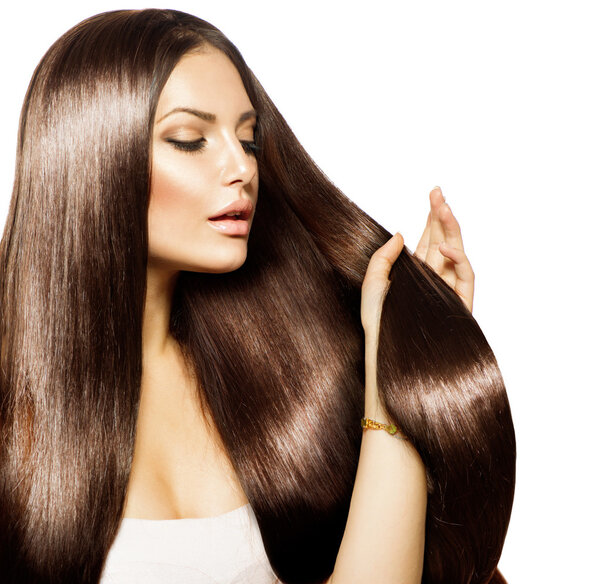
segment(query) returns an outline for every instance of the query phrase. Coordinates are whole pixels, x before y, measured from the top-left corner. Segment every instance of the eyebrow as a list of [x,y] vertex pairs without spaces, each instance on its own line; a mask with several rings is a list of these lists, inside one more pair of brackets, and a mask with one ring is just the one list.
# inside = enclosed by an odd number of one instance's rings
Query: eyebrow
[[[157,124],[169,116],[176,113],[187,113],[195,116],[205,121],[212,123],[216,121],[217,117],[215,114],[198,110],[194,108],[182,107],[178,107],[173,109],[163,116],[156,122]],[[257,114],[255,110],[250,110],[241,114],[238,120],[236,127],[238,126],[247,120],[253,118],[257,118]]]

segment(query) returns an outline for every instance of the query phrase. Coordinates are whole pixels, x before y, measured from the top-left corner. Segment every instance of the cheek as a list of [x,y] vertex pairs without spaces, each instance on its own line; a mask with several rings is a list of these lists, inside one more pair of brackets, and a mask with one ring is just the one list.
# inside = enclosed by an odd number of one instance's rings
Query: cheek
[[207,203],[204,191],[206,183],[205,177],[199,176],[197,169],[188,168],[166,162],[156,161],[153,165],[149,209],[148,214],[149,232],[158,236],[172,236],[184,233],[189,229],[198,225],[206,212]]

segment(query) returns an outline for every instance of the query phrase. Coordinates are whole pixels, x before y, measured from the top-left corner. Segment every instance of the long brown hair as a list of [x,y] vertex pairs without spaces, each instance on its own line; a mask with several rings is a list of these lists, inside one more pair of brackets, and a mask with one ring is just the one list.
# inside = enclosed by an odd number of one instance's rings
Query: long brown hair
[[[212,415],[255,514],[273,570],[286,583],[319,583],[331,574],[345,525],[359,453],[364,396],[364,340],[360,317],[360,287],[370,257],[391,235],[335,188],[307,155],[234,46],[215,27],[195,17],[170,9],[102,13],[72,28],[51,47],[35,71],[22,110],[14,191],[0,250],[1,337],[0,414],[0,570],[5,582],[56,583],[96,583],[119,526],[132,459],[141,382],[141,330],[145,291],[151,131],[158,95],[181,56],[207,43],[224,52],[236,66],[258,115],[260,193],[245,265],[225,274],[180,272],[175,289],[170,326],[198,380],[198,397]],[[411,439],[426,465],[429,494],[423,583],[471,584],[503,580],[496,568],[510,518],[515,478],[515,438],[507,396],[494,356],[474,319],[448,285],[405,249],[392,269],[381,321],[378,361],[378,387],[391,416]]]

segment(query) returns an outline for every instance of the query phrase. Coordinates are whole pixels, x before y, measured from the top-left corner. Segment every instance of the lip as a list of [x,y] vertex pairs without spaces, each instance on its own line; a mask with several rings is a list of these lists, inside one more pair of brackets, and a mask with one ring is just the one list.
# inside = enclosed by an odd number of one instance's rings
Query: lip
[[229,213],[239,212],[240,214],[237,219],[226,219],[233,221],[247,221],[252,216],[253,208],[252,202],[246,199],[239,199],[234,201],[210,217],[209,220],[214,220]]

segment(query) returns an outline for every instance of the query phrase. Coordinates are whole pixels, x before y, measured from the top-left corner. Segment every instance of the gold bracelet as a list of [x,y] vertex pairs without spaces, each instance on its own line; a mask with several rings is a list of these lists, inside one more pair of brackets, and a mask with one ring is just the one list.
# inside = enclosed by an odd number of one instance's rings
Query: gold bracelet
[[379,422],[373,420],[369,418],[361,418],[361,425],[363,429],[369,429],[384,430],[388,433],[396,438],[403,440],[409,440],[404,436],[403,436],[396,425],[392,424],[386,424]]

